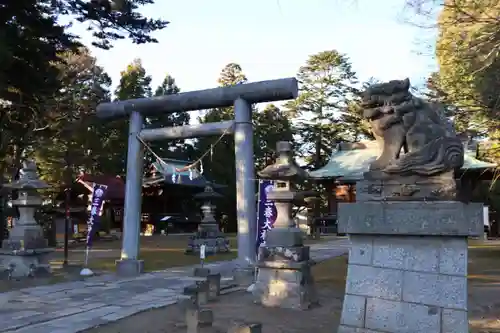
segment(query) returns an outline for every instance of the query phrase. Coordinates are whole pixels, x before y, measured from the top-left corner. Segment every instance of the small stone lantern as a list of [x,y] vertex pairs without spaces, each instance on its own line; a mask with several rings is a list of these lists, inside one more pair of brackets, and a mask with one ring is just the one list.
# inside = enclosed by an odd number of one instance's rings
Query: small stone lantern
[[33,275],[45,272],[50,272],[50,266],[48,260],[48,255],[54,250],[48,247],[48,242],[44,237],[43,230],[35,219],[35,212],[42,204],[42,199],[36,190],[49,188],[48,184],[38,178],[37,167],[34,161],[28,160],[23,163],[20,173],[19,179],[9,184],[4,185],[5,188],[18,191],[18,198],[11,202],[13,207],[17,207],[19,211],[19,217],[10,232],[8,239],[3,241],[0,251],[0,266],[3,270],[8,272],[10,277],[35,276]]
[[202,210],[202,219],[199,225],[196,234],[190,237],[188,247],[185,252],[188,254],[199,253],[200,245],[205,244],[205,250],[206,254],[213,254],[223,252],[229,252],[229,243],[219,229],[219,224],[215,218],[216,207],[213,202],[223,197],[222,195],[214,191],[213,187],[211,183],[207,183],[203,192],[194,195],[194,199],[197,200],[202,201],[201,212]]
[[296,225],[292,217],[292,207],[294,202],[299,202],[303,200],[303,194],[295,190],[294,182],[303,180],[308,177],[308,173],[300,168],[293,159],[292,155],[291,142],[277,142],[277,153],[278,157],[276,163],[267,167],[257,174],[262,178],[276,180],[275,188],[268,195],[269,200],[274,201],[277,209],[277,218],[272,229],[266,233],[266,246],[259,248],[257,279],[253,293],[257,302],[265,306],[298,309],[306,309],[318,302],[311,273],[311,263],[309,255],[309,247],[303,245],[303,236],[301,231]]

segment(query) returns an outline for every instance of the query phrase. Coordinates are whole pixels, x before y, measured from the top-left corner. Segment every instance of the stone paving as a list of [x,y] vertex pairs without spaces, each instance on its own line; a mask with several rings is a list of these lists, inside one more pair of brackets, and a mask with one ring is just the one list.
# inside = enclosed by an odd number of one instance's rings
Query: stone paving
[[[145,274],[138,277],[126,279],[118,279],[113,275],[106,275],[90,278],[84,281],[71,282],[23,289],[0,294],[0,333],[73,333],[121,319],[145,310],[162,307],[173,304],[183,297],[182,293],[185,286],[192,284],[194,280],[191,276],[194,266],[169,269]],[[338,239],[332,241],[311,245],[311,257],[318,262],[347,253],[349,244],[348,239]],[[235,262],[227,261],[204,265],[223,275],[223,284],[231,279],[231,273],[234,268]]]

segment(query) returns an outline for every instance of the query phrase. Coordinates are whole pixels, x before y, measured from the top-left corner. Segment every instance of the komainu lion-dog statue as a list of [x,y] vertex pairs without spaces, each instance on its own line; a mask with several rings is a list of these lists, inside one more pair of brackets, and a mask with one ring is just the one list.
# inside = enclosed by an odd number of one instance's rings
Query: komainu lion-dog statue
[[[425,101],[412,95],[410,91],[410,83],[409,79],[386,82],[369,86],[362,94],[363,117],[369,121],[374,135],[381,149],[381,154],[370,166],[368,174],[373,179],[405,179],[408,183],[433,182],[441,183],[441,187],[454,187],[455,182],[453,178],[454,170],[459,169],[464,164],[464,150],[462,142],[457,136],[450,121],[445,118],[441,107]],[[438,185],[435,189],[440,190]]]

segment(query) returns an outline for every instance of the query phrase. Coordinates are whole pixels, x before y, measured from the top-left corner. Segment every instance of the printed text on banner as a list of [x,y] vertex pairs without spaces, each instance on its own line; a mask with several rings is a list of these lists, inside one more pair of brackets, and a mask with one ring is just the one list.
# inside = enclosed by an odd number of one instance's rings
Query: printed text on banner
[[89,218],[87,225],[88,226],[86,243],[87,247],[91,247],[92,239],[99,227],[99,223],[100,215],[103,203],[103,200],[108,186],[105,185],[93,183],[93,189],[92,194],[90,211]]

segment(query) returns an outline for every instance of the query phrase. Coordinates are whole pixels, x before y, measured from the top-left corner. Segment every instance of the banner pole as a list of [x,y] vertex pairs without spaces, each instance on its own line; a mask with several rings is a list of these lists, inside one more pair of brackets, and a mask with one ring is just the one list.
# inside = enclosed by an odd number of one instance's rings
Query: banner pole
[[84,267],[87,268],[88,268],[88,262],[89,252],[89,248],[90,247],[86,246],[85,256],[85,260]]

